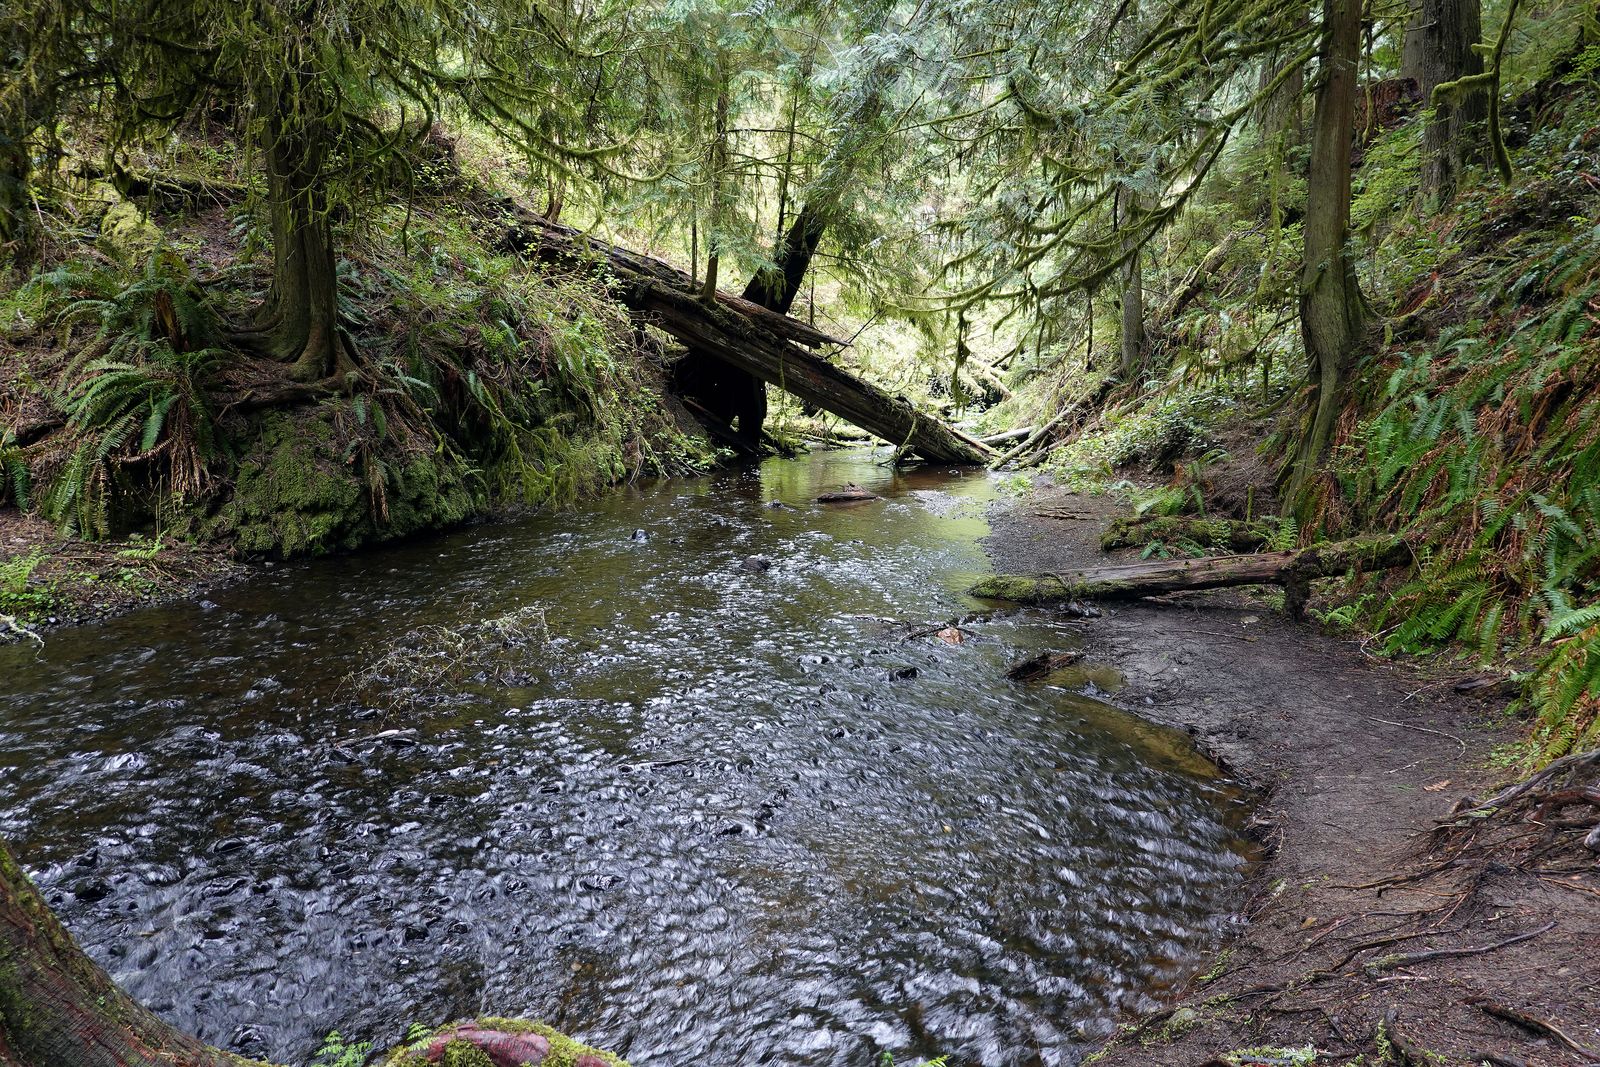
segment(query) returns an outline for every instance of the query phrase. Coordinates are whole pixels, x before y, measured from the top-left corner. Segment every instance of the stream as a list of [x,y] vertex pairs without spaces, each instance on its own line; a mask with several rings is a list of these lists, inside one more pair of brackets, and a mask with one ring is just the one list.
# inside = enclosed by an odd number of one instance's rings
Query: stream
[[[984,473],[894,472],[852,451],[619,490],[573,512],[488,524],[353,556],[276,566],[201,603],[152,609],[0,651],[0,827],[72,932],[129,992],[204,1040],[279,1062],[305,1063],[329,1030],[388,1044],[410,1025],[484,1013],[534,1016],[644,1067],[873,1064],[949,1053],[951,1065],[1070,1065],[1118,1011],[1139,1007],[1187,972],[1229,919],[1248,865],[1244,796],[1177,736],[1108,704],[1115,672],[1091,666],[1025,684],[1006,681],[1007,666],[1038,651],[1071,649],[1075,622],[1041,611],[1005,612],[964,622],[960,644],[931,635],[949,620],[990,608],[962,592],[987,566],[980,541],[996,485]],[[812,501],[851,480],[886,498],[842,507]]]

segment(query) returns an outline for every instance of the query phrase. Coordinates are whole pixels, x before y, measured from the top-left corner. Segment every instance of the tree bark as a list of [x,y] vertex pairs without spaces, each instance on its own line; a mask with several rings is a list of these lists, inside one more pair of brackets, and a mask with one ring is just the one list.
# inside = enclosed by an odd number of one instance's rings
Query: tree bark
[[[674,368],[674,386],[680,393],[698,402],[723,423],[738,424],[733,440],[753,454],[759,442],[759,432],[767,411],[766,384],[756,377],[731,366],[711,354],[690,349]],[[808,204],[794,218],[774,251],[774,264],[756,273],[746,286],[740,299],[786,316],[792,308],[827,226],[823,217]]]
[[1369,315],[1348,249],[1351,196],[1351,162],[1361,30],[1362,0],[1324,0],[1322,49],[1311,150],[1304,229],[1304,257],[1299,306],[1313,405],[1312,416],[1303,434],[1288,482],[1288,500],[1297,499],[1329,446],[1347,382],[1359,360]]
[[315,74],[300,70],[286,77],[297,79],[296,87],[285,83],[263,104],[262,153],[268,180],[268,199],[273,245],[273,276],[271,288],[254,327],[242,337],[273,358],[290,364],[290,376],[304,382],[319,380],[350,364],[339,316],[335,248],[325,186],[329,139],[318,120],[319,97]]
[[1401,49],[1400,77],[1422,84],[1425,52],[1423,26],[1426,20],[1424,9],[1425,0],[1407,0],[1407,15]]
[[[1268,144],[1281,138],[1286,145],[1299,145],[1303,134],[1301,107],[1305,80],[1303,67],[1297,67],[1258,106],[1257,119],[1262,141]],[[1263,63],[1259,75],[1258,88],[1267,88],[1282,72],[1284,64],[1279,60],[1279,53],[1275,50],[1271,57]]]
[[970,590],[975,596],[1029,603],[1043,603],[1083,599],[1133,599],[1169,593],[1242,585],[1273,584],[1300,588],[1313,579],[1338,575],[1353,569],[1391,568],[1409,565],[1414,557],[1405,542],[1395,536],[1327,543],[1296,551],[1267,552],[1193,559],[1152,561],[1041,575],[998,575],[981,581]]
[[[1125,382],[1130,381],[1144,369],[1146,345],[1143,290],[1142,255],[1135,238],[1130,234],[1125,236],[1123,250],[1126,257],[1121,272],[1122,292],[1120,318],[1120,351],[1118,378]],[[1116,196],[1118,223],[1125,231],[1129,229],[1128,219],[1135,206],[1136,195],[1123,187],[1118,189]]]
[[17,124],[0,119],[0,259],[14,258],[19,262],[31,258],[28,254],[33,234],[32,218],[29,212],[29,184],[31,172],[31,160],[24,137]]
[[1470,146],[1474,141],[1473,128],[1485,118],[1486,102],[1482,91],[1472,88],[1448,98],[1434,99],[1437,86],[1483,72],[1483,57],[1472,48],[1482,37],[1480,0],[1423,0],[1421,21],[1416,30],[1422,46],[1420,87],[1425,116],[1420,193],[1424,210],[1431,212],[1453,197]]
[[0,1063],[17,1067],[240,1067],[253,1062],[212,1048],[170,1026],[123,993],[97,964],[88,958],[65,931],[4,844],[0,840]]
[[713,303],[703,300],[685,273],[660,260],[617,247],[593,243],[569,227],[555,225],[507,200],[499,204],[520,220],[503,241],[509,249],[572,269],[599,264],[621,283],[615,295],[637,315],[678,339],[690,350],[763,383],[775,385],[882,438],[930,460],[971,465],[985,464],[994,452],[979,441],[921,413],[908,402],[854,376],[804,348],[846,344],[802,322],[731,294],[719,293]]

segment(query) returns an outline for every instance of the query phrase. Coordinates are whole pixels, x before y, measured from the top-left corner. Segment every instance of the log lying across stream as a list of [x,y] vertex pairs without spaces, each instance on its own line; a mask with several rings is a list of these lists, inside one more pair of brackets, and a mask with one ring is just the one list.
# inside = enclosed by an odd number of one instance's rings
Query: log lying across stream
[[640,317],[678,339],[906,450],[931,461],[969,465],[984,465],[994,454],[989,446],[916,409],[905,398],[893,396],[839,368],[809,349],[848,344],[807,324],[722,291],[713,305],[693,293],[690,277],[664,261],[589,238],[576,229],[551,222],[509,201],[502,203],[514,221],[505,238],[506,246],[524,255],[570,269],[587,265],[610,274],[620,283],[613,294]]
[[1305,588],[1311,580],[1357,570],[1383,569],[1409,565],[1414,558],[1403,538],[1379,536],[1328,543],[1293,551],[1276,551],[1202,558],[1149,561],[1038,575],[998,575],[981,581],[970,590],[976,596],[1030,603],[1101,599],[1132,599],[1169,593],[1240,585],[1279,584],[1289,589],[1288,608],[1294,614],[1304,602]]

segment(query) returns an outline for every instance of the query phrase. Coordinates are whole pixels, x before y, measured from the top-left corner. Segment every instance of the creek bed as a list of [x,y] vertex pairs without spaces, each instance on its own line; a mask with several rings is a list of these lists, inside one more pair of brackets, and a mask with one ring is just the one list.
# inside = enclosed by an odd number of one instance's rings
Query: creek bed
[[[1244,798],[1182,740],[1097,700],[1105,673],[1073,672],[1022,686],[1004,680],[1010,662],[1072,644],[1071,623],[1043,612],[1007,613],[965,624],[960,644],[912,634],[983,607],[961,592],[987,568],[980,542],[994,482],[982,473],[893,472],[857,451],[769,461],[756,469],[626,488],[572,513],[485,525],[355,556],[276,567],[203,603],[156,609],[50,637],[45,649],[0,648],[0,825],[70,928],[128,991],[202,1038],[253,1055],[303,1063],[330,1029],[386,1043],[408,1026],[486,1012],[537,1017],[643,1067],[750,1064],[858,1065],[950,1053],[952,1064],[1070,1064],[1116,1012],[1145,1005],[1216,937],[1245,875]],[[885,497],[841,508],[812,501],[849,480]]]

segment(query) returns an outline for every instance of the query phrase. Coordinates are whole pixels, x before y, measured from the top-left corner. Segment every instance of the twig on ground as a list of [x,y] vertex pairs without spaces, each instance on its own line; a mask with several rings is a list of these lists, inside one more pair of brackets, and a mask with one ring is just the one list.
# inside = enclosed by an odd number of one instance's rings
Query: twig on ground
[[1231,634],[1223,632],[1193,629],[1176,629],[1171,631],[1177,633],[1194,634],[1224,638],[1249,643],[1254,643],[1259,639],[1255,636]]
[[1442,949],[1392,955],[1370,961],[1362,968],[1371,974],[1438,959],[1484,955],[1539,936],[1554,928],[1557,924],[1553,921],[1540,928],[1523,933],[1490,945],[1455,949]]
[[1370,716],[1361,716],[1370,721],[1442,737],[1456,742],[1460,747],[1461,753],[1465,754],[1467,746],[1464,740],[1452,734],[1428,728]]
[[1573,1039],[1552,1023],[1487,998],[1473,998],[1467,1001],[1486,1013],[1517,1025],[1529,1031],[1559,1042],[1572,1051],[1588,1057],[1595,1057],[1596,1053]]

